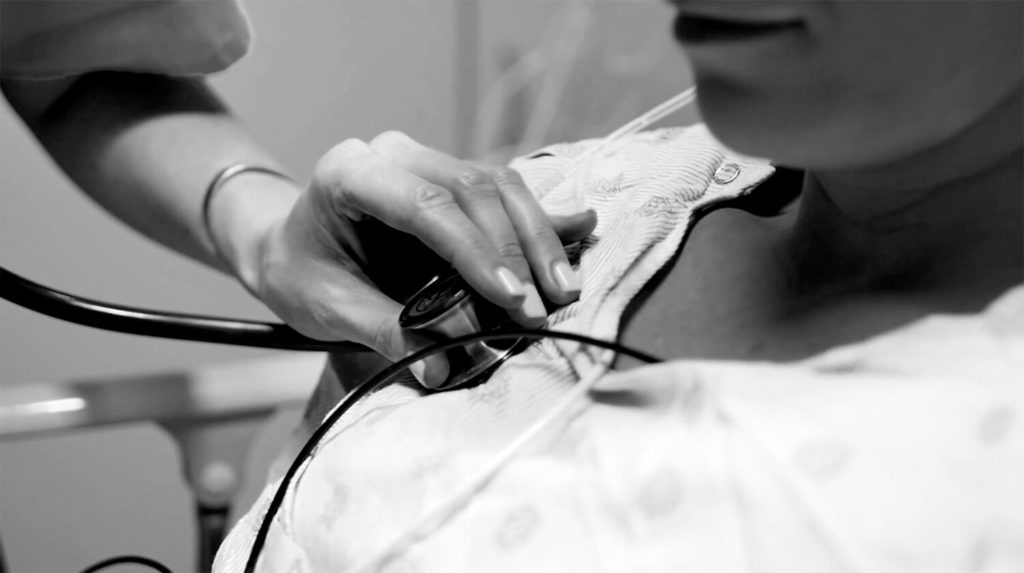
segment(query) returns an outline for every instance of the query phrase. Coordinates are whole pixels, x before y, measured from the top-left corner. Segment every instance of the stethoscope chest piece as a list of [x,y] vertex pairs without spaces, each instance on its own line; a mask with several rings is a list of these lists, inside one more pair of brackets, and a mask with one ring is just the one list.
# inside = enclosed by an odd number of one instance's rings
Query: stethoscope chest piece
[[[506,312],[475,293],[457,273],[434,278],[408,301],[399,318],[399,325],[405,328],[448,338],[498,329],[509,321]],[[518,338],[513,340],[477,341],[448,351],[450,370],[449,378],[437,389],[449,389],[484,381],[500,364],[527,346],[525,339]]]

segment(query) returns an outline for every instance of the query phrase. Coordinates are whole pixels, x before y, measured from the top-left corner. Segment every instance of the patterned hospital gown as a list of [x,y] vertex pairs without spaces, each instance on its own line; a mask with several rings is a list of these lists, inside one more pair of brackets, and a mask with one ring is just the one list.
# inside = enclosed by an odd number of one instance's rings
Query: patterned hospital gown
[[[478,571],[963,572],[1024,571],[1024,319],[1024,288],[1015,288],[977,316],[933,316],[894,331],[796,363],[748,363],[681,360],[619,372],[605,372],[608,355],[546,340],[505,364],[487,383],[474,388],[424,396],[411,386],[392,386],[361,401],[332,429],[292,484],[260,557],[261,572],[348,571],[427,572]],[[548,326],[614,339],[626,304],[679,248],[695,208],[742,194],[772,174],[769,164],[731,153],[699,126],[635,135],[581,168],[573,161],[595,142],[551,146],[515,164],[549,211],[567,214],[585,205],[597,209],[600,224],[578,259],[584,287],[580,300],[552,315]],[[278,479],[273,478],[254,507],[239,521],[217,557],[216,572],[240,572]]]

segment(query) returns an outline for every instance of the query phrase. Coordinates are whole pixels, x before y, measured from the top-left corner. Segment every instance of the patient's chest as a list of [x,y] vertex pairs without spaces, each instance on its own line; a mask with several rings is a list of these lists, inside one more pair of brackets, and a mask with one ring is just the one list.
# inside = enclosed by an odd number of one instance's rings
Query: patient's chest
[[[1019,516],[1005,500],[1021,488],[991,442],[979,450],[949,420],[977,420],[994,406],[997,391],[1020,397],[1014,369],[993,359],[995,344],[977,344],[979,329],[971,325],[922,340],[939,360],[919,360],[916,384],[908,385],[907,369],[886,369],[857,377],[808,365],[677,363],[603,376],[580,412],[568,392],[580,386],[575,368],[548,343],[540,343],[505,363],[484,385],[424,396],[414,387],[394,385],[361,400],[329,431],[312,460],[298,475],[268,541],[264,571],[348,570],[394,540],[419,540],[402,549],[390,570],[598,570],[615,561],[621,571],[748,570],[753,562],[770,564],[764,570],[793,571],[793,555],[807,563],[812,551],[823,560],[807,570],[847,570],[812,524],[788,476],[810,477],[828,512],[842,528],[862,527],[849,537],[894,564],[885,570],[905,571],[908,552],[892,553],[894,543],[913,549],[926,571],[961,549],[950,543],[922,543],[922,528],[957,520],[934,520],[934,499],[944,499],[943,515],[978,511],[979,498],[965,496],[964,484],[983,484],[990,513],[1007,523]],[[765,219],[727,208],[706,215],[687,236],[682,232],[694,205],[708,198],[735,196],[760,180],[766,170],[699,140],[694,144],[670,133],[644,135],[634,155],[578,175],[578,184],[554,188],[545,205],[570,209],[584,201],[599,212],[602,226],[579,258],[585,286],[580,301],[553,314],[549,326],[611,338],[660,356],[792,360],[884,328],[885,320],[904,320],[918,312],[897,300],[838,297],[809,311],[790,283],[782,256],[789,218]],[[715,175],[730,162],[743,168],[736,186],[724,188]],[[973,374],[983,358],[993,394],[981,393]],[[256,508],[232,536],[246,537],[262,513]],[[336,402],[339,384],[322,384],[324,405]],[[956,385],[934,383],[952,370],[967,372]],[[433,507],[452,507],[443,519],[421,519]],[[524,168],[524,177],[542,182],[548,174],[539,168]],[[964,531],[952,530],[943,539],[975,539]],[[920,463],[922,451],[949,467]],[[479,489],[465,489],[466,482],[488,474]],[[316,425],[324,413],[313,408],[306,420]],[[895,357],[912,356],[901,338]],[[542,419],[547,430],[526,434]]]
[[780,283],[784,280],[774,268],[772,240],[777,222],[760,219],[734,209],[721,209],[706,215],[695,225],[679,251],[646,286],[633,302],[623,317],[620,339],[626,345],[643,349],[660,357],[751,358],[763,356],[771,342],[769,335],[778,313],[771,301],[785,287]]

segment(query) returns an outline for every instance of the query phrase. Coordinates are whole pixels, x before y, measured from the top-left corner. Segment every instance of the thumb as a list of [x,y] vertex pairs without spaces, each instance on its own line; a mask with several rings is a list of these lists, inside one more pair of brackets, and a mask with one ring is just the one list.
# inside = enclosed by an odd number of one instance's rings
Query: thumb
[[563,244],[573,243],[584,239],[594,231],[597,225],[597,217],[596,212],[592,209],[588,209],[582,212],[566,216],[556,215],[549,215],[549,218],[556,233]]
[[[432,345],[436,342],[426,337],[405,329],[399,326],[397,313],[384,319],[377,325],[370,346],[391,360],[396,362],[409,356],[417,351]],[[429,389],[435,389],[440,387],[449,376],[449,364],[445,352],[437,352],[421,359],[409,365],[409,370],[421,385]]]
[[[398,323],[402,306],[378,290],[370,282],[332,268],[323,269],[311,280],[308,275],[300,282],[307,289],[305,297],[297,296],[276,297],[299,309],[293,309],[293,315],[306,317],[301,321],[296,321],[296,327],[307,323],[313,327],[303,333],[324,340],[350,340],[368,347],[392,362],[396,362],[432,344],[428,338],[402,328]],[[449,367],[445,354],[440,352],[411,364],[408,368],[421,384],[428,388],[438,388],[447,379]]]

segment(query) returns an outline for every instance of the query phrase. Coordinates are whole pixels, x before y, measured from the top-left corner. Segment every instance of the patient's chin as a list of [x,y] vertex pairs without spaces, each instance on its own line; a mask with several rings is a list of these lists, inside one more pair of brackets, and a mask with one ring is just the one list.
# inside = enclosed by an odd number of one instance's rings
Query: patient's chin
[[[841,107],[839,102],[817,101],[809,97],[792,95],[791,90],[773,90],[742,84],[712,75],[703,75],[698,78],[699,105],[702,118],[716,138],[732,150],[753,157],[769,159],[774,163],[802,169],[829,169],[857,167],[872,163],[879,148],[877,131],[859,122],[845,121],[845,114],[835,113]],[[830,100],[824,93],[821,99]]]
[[748,156],[770,160],[774,164],[802,170],[827,170],[863,168],[882,163],[883,150],[876,138],[875,145],[858,145],[862,138],[856,130],[846,130],[840,125],[825,125],[811,126],[774,118],[767,114],[731,113],[726,109],[717,112],[712,105],[701,114],[709,129],[722,144],[737,152]]

